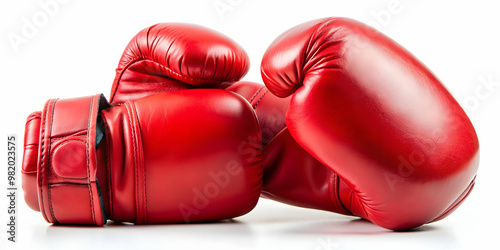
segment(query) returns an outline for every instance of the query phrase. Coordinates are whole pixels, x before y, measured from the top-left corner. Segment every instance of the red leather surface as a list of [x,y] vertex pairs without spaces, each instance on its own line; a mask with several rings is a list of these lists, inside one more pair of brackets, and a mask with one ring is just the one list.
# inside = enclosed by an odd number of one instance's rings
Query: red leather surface
[[[124,105],[103,111],[107,134],[93,160],[101,167],[93,174],[100,180],[106,214],[113,220],[140,223],[184,222],[215,220],[243,215],[255,205],[261,180],[252,176],[260,175],[256,161],[262,156],[264,168],[262,196],[293,205],[357,215],[389,229],[407,229],[444,218],[460,205],[472,189],[478,162],[478,142],[472,125],[456,102],[429,70],[396,43],[366,26],[350,20],[334,18],[313,21],[296,27],[279,37],[270,47],[262,62],[262,74],[267,86],[277,95],[286,98],[278,98],[261,85],[249,82],[237,82],[248,70],[248,58],[242,49],[227,37],[202,27],[182,24],[159,24],[141,31],[129,44],[120,61],[111,95],[113,101]],[[70,163],[85,161],[81,145],[85,143],[86,134],[73,134],[72,129],[89,126],[87,118],[54,123],[52,129],[56,136],[51,150],[53,178],[53,207],[59,223],[89,223],[90,201],[76,198],[96,190],[95,186],[84,193],[79,185],[72,192],[60,181],[69,177],[87,178],[82,168],[73,168]],[[39,154],[29,148],[38,148],[40,114],[34,113],[27,121],[23,175],[26,202],[34,209],[38,208],[36,193],[36,173],[31,169]],[[157,95],[135,102],[124,102],[167,91],[195,88],[225,88],[244,97],[255,110],[261,128],[263,151],[259,147],[259,134],[248,127],[250,117],[230,108],[246,106],[223,94],[209,94],[211,101],[205,102],[204,94],[187,95],[183,92]],[[87,110],[75,111],[67,105],[60,105],[55,121]],[[64,203],[63,196],[72,193],[75,202]],[[226,111],[230,120],[216,118]],[[242,133],[249,135],[245,140],[236,137]]]
[[87,175],[87,169],[79,167],[80,166],[86,164],[87,159],[86,150],[86,142],[75,138],[70,140],[65,140],[61,143],[58,143],[57,146],[53,146],[52,155],[53,161],[52,166],[54,173],[58,176],[65,178],[85,178]]
[[[279,139],[274,137],[286,127],[285,120],[285,114],[290,98],[278,98],[267,90],[263,84],[241,81],[232,84],[225,89],[239,94],[248,100],[257,113],[261,130],[264,149],[264,168],[267,173],[264,178],[263,196],[272,199],[290,204],[321,209],[349,214],[339,202],[338,186],[343,184],[332,171],[328,169],[303,150],[292,140],[288,140],[285,134],[289,134],[287,129]],[[207,37],[202,37],[192,33],[188,36],[178,36],[191,31],[192,27],[183,25],[177,26],[170,24],[163,24],[163,29],[147,34],[147,40],[145,31],[140,31],[132,41],[139,39],[141,43],[131,42],[125,50],[124,55],[120,61],[120,65],[129,65],[118,67],[112,94],[114,103],[121,103],[127,100],[133,100],[159,92],[164,92],[194,88],[198,84],[188,80],[190,76],[189,71],[174,80],[167,70],[159,70],[168,66],[162,58],[168,57],[170,61],[176,59],[174,52],[177,50],[168,50],[169,42],[155,43],[154,51],[150,49],[152,41],[176,41],[176,46],[189,46],[193,44],[203,44],[194,56],[202,57],[210,53],[218,44]],[[155,59],[155,61],[142,61],[138,65],[129,54],[139,54],[148,51],[148,56]],[[184,68],[198,68],[201,64],[195,60],[189,63],[182,61]],[[230,66],[239,66],[238,60],[247,64],[247,56],[240,53],[234,55],[241,57]],[[215,82],[210,84],[200,85],[199,88],[208,87],[223,88],[227,85],[219,85]],[[227,67],[227,63],[220,60],[222,56],[213,60],[219,63],[218,68]],[[124,207],[122,209],[131,212],[133,207]],[[115,92],[115,86],[120,86],[122,91]],[[273,146],[265,146],[274,139]],[[208,29],[202,32],[212,34]],[[233,41],[234,45],[227,45],[231,47],[237,46]],[[129,80],[133,80],[134,84],[130,84]],[[116,205],[129,204],[125,202]],[[308,179],[302,178],[309,175]],[[299,171],[303,174],[295,174]],[[176,29],[176,33],[171,31]]]
[[[104,221],[102,210],[103,204],[101,203],[98,192],[96,175],[97,169],[95,134],[98,111],[106,106],[102,94],[94,96],[69,99],[54,99],[47,101],[41,115],[39,135],[39,150],[37,168],[37,188],[39,207],[45,219],[50,223],[67,224],[79,224],[102,225]],[[30,138],[25,138],[25,141],[30,141]]]
[[278,98],[268,91],[268,89],[262,84],[245,81],[240,81],[225,89],[237,93],[249,101],[251,105],[255,110],[258,117],[262,133],[263,142],[264,146],[268,144],[281,130],[286,127],[285,120],[285,114],[290,98]]
[[464,190],[470,190],[478,167],[479,151],[477,136],[471,123],[462,109],[436,77],[412,55],[390,39],[365,25],[352,20],[340,18],[329,18],[309,22],[295,27],[282,34],[270,45],[263,58],[261,68],[263,79],[269,89],[278,96],[285,97],[293,94],[286,117],[286,123],[294,139],[308,152],[343,178],[352,191],[341,196],[341,200],[348,210],[383,227],[391,229],[406,229],[416,227],[434,220],[456,204],[457,199],[462,199]]
[[190,88],[194,86],[222,88],[239,79],[247,73],[249,68],[249,58],[245,51],[237,44],[225,35],[204,27],[190,24],[174,23],[160,23],[147,28],[141,31],[132,39],[123,53],[116,71],[116,75],[111,92],[110,103],[121,103],[127,100],[132,100],[167,90],[174,90]]
[[[36,154],[26,150],[23,165],[23,183],[28,204],[38,202],[44,217],[50,223],[103,225],[103,217],[117,221],[140,223],[163,223],[209,221],[233,218],[247,213],[256,205],[262,185],[262,148],[261,135],[256,115],[247,101],[238,95],[224,90],[188,90],[160,94],[108,108],[102,96],[58,100],[54,99],[47,102],[42,114],[35,112],[27,120],[25,145],[40,148],[40,152]],[[96,150],[95,146],[97,115],[99,111],[104,123],[105,136]]]
[[107,132],[108,148],[108,167],[110,176],[109,193],[111,207],[110,218],[116,221],[126,221],[138,223],[154,223],[177,222],[208,221],[237,217],[248,212],[255,206],[259,196],[262,182],[262,158],[260,132],[257,119],[252,109],[244,99],[235,94],[221,90],[186,90],[158,94],[108,109],[102,112]]
[[241,95],[250,102],[258,117],[261,128],[264,145],[263,156],[264,175],[262,193],[262,197],[297,206],[325,210],[345,214],[350,214],[339,201],[339,187],[349,190],[333,171],[322,164],[299,146],[291,136],[285,124],[285,115],[291,98],[280,98],[271,93],[264,85],[257,83],[240,81],[225,89]]
[[263,197],[271,199],[288,204],[302,207],[318,209],[330,211],[347,215],[352,213],[345,209],[339,198],[340,187],[346,187],[345,183],[329,168],[328,168],[314,158],[295,142],[287,128],[284,128],[264,149],[264,181],[262,193]]
[[52,205],[53,214],[57,215],[57,223],[62,224],[94,224],[89,222],[89,218],[92,218],[90,199],[82,199],[82,197],[89,197],[89,188],[87,184],[76,185],[72,184],[70,185],[62,183],[52,185],[51,189]]
[[36,211],[40,211],[39,204],[38,205],[37,182],[36,180],[37,176],[37,168],[40,134],[40,126],[41,112],[37,111],[29,115],[26,122],[25,128],[23,157],[21,175],[22,173],[22,185],[24,196],[25,201],[30,208]]
[[[185,89],[209,87],[222,88],[237,93],[247,99],[256,112],[262,132],[264,167],[264,181],[262,196],[271,199],[299,206],[328,210],[350,215],[339,201],[338,190],[350,190],[332,171],[324,166],[302,149],[290,136],[285,123],[285,115],[290,98],[279,98],[269,92],[265,86],[257,83],[241,81],[234,83],[228,87],[214,82],[210,84],[200,85],[189,80],[190,72],[186,72],[174,80],[167,70],[168,66],[162,58],[168,57],[170,61],[175,61],[174,50],[169,50],[170,44],[165,42],[157,43],[155,41],[177,41],[175,45],[183,48],[192,44],[203,44],[204,48],[199,46],[191,56],[204,57],[212,52],[215,47],[220,46],[211,37],[214,32],[206,29],[201,33],[209,33],[209,36],[200,36],[192,32],[192,26],[182,25],[163,24],[164,28],[149,34],[142,31],[134,37],[125,50],[119,65],[111,94],[113,103],[122,103],[128,100],[133,100],[159,92],[165,92]],[[241,63],[248,65],[248,59],[244,51],[234,55],[232,67],[240,67]],[[147,50],[149,57],[156,59],[152,61],[142,61],[138,64],[134,62],[134,56],[128,56],[142,53]],[[201,61],[193,60],[189,64],[182,60],[184,68],[199,68]],[[220,60],[222,57],[212,59],[219,64],[216,68],[223,68],[228,67],[227,63]],[[241,48],[231,41],[224,46]],[[223,80],[234,81],[231,77]],[[123,210],[131,211],[131,208],[123,208]],[[150,48],[154,41],[154,50]],[[116,91],[118,85],[121,91]],[[142,41],[136,44],[135,40]],[[230,41],[227,37],[223,40]]]

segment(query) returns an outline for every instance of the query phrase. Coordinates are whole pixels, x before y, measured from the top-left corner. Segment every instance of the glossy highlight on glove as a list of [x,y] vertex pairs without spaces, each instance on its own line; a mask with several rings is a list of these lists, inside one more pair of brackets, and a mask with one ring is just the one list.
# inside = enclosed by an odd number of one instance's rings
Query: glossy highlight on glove
[[286,123],[294,139],[309,153],[336,173],[352,191],[339,193],[342,204],[353,214],[369,220],[385,228],[396,230],[413,228],[445,217],[461,203],[473,187],[479,159],[479,145],[475,131],[468,117],[453,97],[432,73],[410,53],[389,38],[366,25],[346,18],[326,18],[312,21],[299,25],[283,33],[269,46],[262,60],[261,71],[264,82],[271,92],[281,97],[292,96],[286,116]]

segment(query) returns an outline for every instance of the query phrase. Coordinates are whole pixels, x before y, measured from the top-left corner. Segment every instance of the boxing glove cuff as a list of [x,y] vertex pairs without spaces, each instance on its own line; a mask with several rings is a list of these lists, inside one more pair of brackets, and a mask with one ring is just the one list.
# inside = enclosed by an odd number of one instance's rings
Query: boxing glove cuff
[[74,224],[103,225],[105,220],[104,204],[97,178],[97,153],[99,141],[103,138],[102,129],[98,129],[98,114],[100,110],[109,107],[109,105],[103,95],[95,95],[90,97],[58,100],[54,99],[47,101],[42,112],[40,126],[40,138],[37,169],[37,183],[39,207],[45,219],[50,223]]

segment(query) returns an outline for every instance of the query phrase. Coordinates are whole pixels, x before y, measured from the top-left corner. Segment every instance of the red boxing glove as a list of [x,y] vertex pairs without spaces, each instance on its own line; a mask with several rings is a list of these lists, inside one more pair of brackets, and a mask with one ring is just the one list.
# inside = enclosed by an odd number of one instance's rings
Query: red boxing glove
[[28,120],[26,127],[25,150],[23,165],[23,186],[27,203],[33,208],[41,212],[49,223],[103,225],[107,218],[119,222],[152,223],[210,221],[237,217],[250,211],[256,204],[261,190],[262,176],[261,146],[259,125],[254,112],[247,102],[238,95],[222,90],[188,90],[158,94],[133,101],[129,101],[119,106],[110,107],[102,95],[75,99],[49,100],[41,113],[34,113]]
[[249,70],[249,58],[245,51],[231,39],[213,30],[200,26],[190,24],[170,23],[161,23],[149,27],[142,30],[131,40],[123,53],[116,71],[116,75],[111,92],[110,103],[121,103],[127,100],[133,100],[156,93],[160,92],[199,87],[224,88],[243,77]]
[[[211,76],[215,74],[211,71],[203,73],[199,71],[204,68],[205,58],[210,54],[216,69],[223,70],[229,66],[240,70],[245,68],[244,73],[248,69],[248,56],[235,42],[209,29],[197,26],[165,23],[153,26],[138,33],[131,41],[125,50],[119,64],[111,93],[113,103],[120,103],[126,100],[130,100],[149,95],[153,93],[195,88],[223,88],[241,95],[248,100],[256,112],[262,132],[264,174],[262,196],[271,199],[293,205],[350,214],[339,202],[339,191],[349,192],[350,190],[346,185],[331,169],[327,168],[299,146],[293,139],[286,128],[285,119],[285,114],[290,98],[279,98],[269,92],[264,85],[250,82],[237,82],[230,85],[228,83],[238,79],[229,74],[228,78],[210,82],[206,81],[202,85],[197,81],[183,80],[193,78],[187,73],[197,73],[197,80],[200,75]],[[181,73],[172,75],[168,69],[179,64],[183,65]],[[136,61],[132,59],[146,53],[149,60]],[[211,51],[234,51],[224,57]],[[194,59],[188,64],[186,60],[182,60],[184,54]],[[187,49],[187,45],[194,47],[193,51]],[[169,49],[172,45],[182,49]],[[115,91],[120,88],[128,91]],[[229,63],[224,58],[230,58]],[[241,77],[245,74],[237,74]]]
[[393,41],[368,26],[352,20],[340,18],[328,18],[305,23],[286,31],[273,42],[264,55],[261,67],[262,77],[269,90],[281,97],[292,96],[286,116],[286,123],[294,139],[308,152],[339,175],[353,191],[340,194],[340,201],[346,209],[383,227],[394,230],[409,229],[443,218],[459,206],[473,187],[479,159],[479,146],[475,131],[470,121],[457,102],[433,74],[413,56]]

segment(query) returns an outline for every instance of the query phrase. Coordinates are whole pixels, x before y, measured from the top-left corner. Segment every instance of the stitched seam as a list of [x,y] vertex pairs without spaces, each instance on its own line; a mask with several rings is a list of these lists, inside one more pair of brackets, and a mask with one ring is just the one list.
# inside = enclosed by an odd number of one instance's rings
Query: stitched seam
[[262,89],[265,87],[263,85],[252,97],[249,101],[251,103]]
[[268,91],[267,89],[262,95],[260,98],[254,106],[253,108],[256,109],[258,105],[263,98],[264,96]]
[[47,212],[46,214],[45,208],[43,194],[43,173],[45,158],[45,150],[46,152],[45,145],[45,141],[46,121],[47,115],[50,103],[50,101],[49,100],[46,104],[44,109],[43,120],[41,137],[42,139],[41,145],[40,174],[39,180],[41,201],[41,210],[46,218],[48,219]]
[[75,186],[82,187],[87,186],[86,182],[85,184],[80,183],[64,182],[58,182],[56,183],[52,183],[49,185],[54,187],[67,186]]
[[[47,188],[49,203],[49,207],[51,215],[53,218],[54,222],[58,222],[57,218],[55,216],[53,209],[52,202],[51,189],[49,183],[48,177],[49,177],[47,172]],[[57,101],[57,99],[53,101],[53,102],[50,120],[50,128],[54,127],[53,126],[53,120],[55,109],[55,105]],[[50,154],[51,143],[49,143],[47,147],[47,152]],[[47,166],[47,170],[51,168],[50,157],[50,155],[48,161],[50,166]],[[51,138],[47,138],[50,140],[51,142]]]
[[92,217],[92,223],[97,224],[96,222],[94,210],[93,192],[92,191],[90,176],[90,159],[89,161],[90,155],[90,145],[87,141],[92,140],[88,137],[90,136],[91,124],[90,125],[94,112],[94,100],[95,96],[92,96],[91,99],[90,104],[88,121],[87,130],[87,140],[85,141],[86,145],[86,153],[87,167],[86,165],[87,170],[88,186],[90,198],[90,206]]
[[[142,186],[143,188],[143,204],[142,215],[141,213],[143,223],[147,223],[147,198],[146,185],[146,181],[145,166],[144,168],[142,153],[143,153],[142,148],[137,145],[138,166],[140,166],[140,168],[138,168],[138,174],[142,175],[143,183],[139,186],[139,190]],[[137,126],[134,127],[135,135],[137,138],[139,140],[141,139],[140,129],[140,126],[137,114],[137,110],[135,105],[136,104],[131,102],[130,104],[131,108],[131,112],[133,113],[134,117],[134,122]],[[138,141],[138,143],[143,143],[141,142],[143,141]],[[136,130],[136,128],[139,128],[139,130]]]
[[135,221],[138,222],[140,211],[137,194],[139,193],[138,190],[138,180],[136,152],[136,145],[134,132],[134,128],[132,122],[132,116],[130,112],[130,102],[126,102],[125,105],[127,109],[127,112],[129,120],[130,131],[132,135],[132,144],[133,152],[134,166],[133,166],[135,177],[135,204],[136,206]]
[[58,222],[58,220],[56,218],[54,213],[53,212],[52,201],[51,190],[51,186],[49,183],[47,186],[48,192],[48,196],[50,209],[51,215],[53,218],[54,222]]
[[87,129],[82,129],[84,130],[77,131],[71,134],[63,136],[51,138],[54,140],[58,140],[59,141],[69,137],[72,137],[85,136],[85,135],[87,131]]

